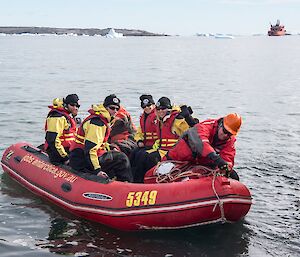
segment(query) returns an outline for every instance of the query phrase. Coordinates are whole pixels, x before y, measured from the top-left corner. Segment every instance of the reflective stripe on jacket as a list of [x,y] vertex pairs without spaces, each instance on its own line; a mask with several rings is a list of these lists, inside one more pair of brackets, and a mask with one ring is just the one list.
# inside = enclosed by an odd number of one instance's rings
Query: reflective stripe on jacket
[[94,118],[99,118],[105,125],[105,134],[103,138],[102,143],[98,146],[97,153],[98,156],[101,156],[105,151],[107,144],[106,145],[110,132],[110,128],[106,119],[99,115],[93,114],[91,114],[84,120],[78,129],[74,142],[70,150],[74,150],[75,148],[79,148],[84,149],[85,142],[86,138],[87,125],[90,120]]
[[45,130],[46,134],[45,139],[45,149],[47,150],[51,144],[51,149],[55,149],[61,157],[66,157],[72,141],[74,141],[77,129],[75,120],[71,117],[69,112],[63,108],[56,108],[52,106],[48,106],[51,109],[47,116],[45,124]]
[[159,120],[157,127],[156,125],[157,133],[159,138],[156,142],[156,144],[159,143],[158,148],[162,149],[163,150],[168,150],[172,148],[177,142],[179,138],[189,127],[189,126],[183,118],[179,116],[179,112],[177,109],[173,109],[170,114],[166,116],[163,120]]
[[[109,120],[110,122],[110,116],[107,110],[100,104],[100,111],[96,111],[93,109],[89,110],[90,115],[83,121],[78,130],[75,140],[72,144],[71,149],[70,149],[73,153],[74,158],[80,157],[75,155],[77,154],[81,156],[85,160],[86,164],[85,166],[92,170],[100,169],[99,159],[97,158],[107,151],[108,144],[107,143],[110,133]],[[83,151],[74,151],[77,149],[81,149]]]
[[144,145],[147,146],[152,146],[158,138],[157,133],[157,128],[156,130],[157,125],[157,121],[155,109],[154,109],[148,114],[147,115],[144,111],[143,113],[140,117],[140,126],[134,138],[137,141],[143,141]]

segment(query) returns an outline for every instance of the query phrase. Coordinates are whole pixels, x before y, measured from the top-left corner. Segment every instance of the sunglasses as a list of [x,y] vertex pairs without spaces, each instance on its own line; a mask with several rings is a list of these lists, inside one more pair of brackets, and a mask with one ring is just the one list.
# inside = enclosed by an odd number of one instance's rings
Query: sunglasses
[[156,110],[160,111],[158,110],[165,110],[169,108],[162,106],[160,107],[156,107]]
[[80,105],[77,103],[70,103],[69,105],[73,106],[74,108],[74,106],[78,108],[80,108]]
[[108,106],[108,108],[114,111],[117,111],[121,108],[114,106]]
[[147,107],[149,107],[153,104],[148,104],[142,107],[144,109]]
[[223,125],[222,127],[223,133],[227,135],[232,136],[232,132],[231,134],[228,130],[227,131]]

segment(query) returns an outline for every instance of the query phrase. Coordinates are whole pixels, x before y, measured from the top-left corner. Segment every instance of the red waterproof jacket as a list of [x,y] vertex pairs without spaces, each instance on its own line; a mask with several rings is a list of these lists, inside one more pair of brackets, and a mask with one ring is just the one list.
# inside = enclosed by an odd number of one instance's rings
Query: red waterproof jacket
[[218,124],[220,123],[220,119],[210,119],[197,124],[192,128],[187,131],[186,135],[183,135],[183,138],[177,143],[175,147],[168,152],[169,157],[174,160],[187,161],[191,161],[203,165],[209,165],[214,163],[206,156],[213,152],[219,154],[224,161],[228,162],[231,167],[235,166],[234,165],[234,159],[236,151],[235,148],[236,136],[231,136],[228,140],[220,141],[217,136],[218,130]]
[[158,138],[157,133],[157,126],[156,113],[154,108],[147,116],[144,111],[140,118],[140,124],[141,130],[144,136],[143,135],[144,140],[143,142],[145,146],[152,146]]
[[163,122],[161,121],[158,122],[156,126],[156,132],[158,136],[159,144],[159,148],[162,150],[168,150],[172,148],[176,143],[178,141],[179,135],[176,134],[172,132],[172,128],[174,121],[178,115],[180,113],[177,111],[172,111],[169,118]]
[[129,136],[133,137],[136,131],[136,128],[132,121],[130,113],[122,106],[121,106],[119,110],[116,114],[113,120],[111,125],[110,142],[120,142],[124,140],[128,140]]

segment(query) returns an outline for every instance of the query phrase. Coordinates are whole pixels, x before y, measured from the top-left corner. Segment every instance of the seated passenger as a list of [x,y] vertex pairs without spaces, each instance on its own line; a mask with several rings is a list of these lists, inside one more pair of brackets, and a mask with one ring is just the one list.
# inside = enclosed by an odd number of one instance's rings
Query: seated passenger
[[146,151],[140,158],[136,164],[134,179],[135,182],[143,182],[144,176],[147,171],[154,166],[166,155],[167,151],[171,149],[176,143],[181,135],[188,129],[190,128],[184,117],[180,113],[181,111],[179,107],[172,107],[171,103],[169,98],[165,97],[161,97],[158,101],[156,105],[156,112],[157,118],[156,127],[156,131],[158,138],[152,148],[152,149]]
[[211,168],[215,168],[217,167],[232,178],[239,180],[237,173],[233,170],[234,164],[234,160],[236,152],[235,148],[236,136],[239,132],[242,121],[242,117],[235,113],[232,113],[218,119],[211,119],[201,122],[185,132],[175,147],[169,150],[167,155],[167,159],[171,160],[186,161],[207,166]]
[[126,155],[125,154],[114,150],[110,151],[109,144],[107,143],[110,133],[110,122],[119,109],[120,107],[120,100],[113,94],[106,97],[102,105],[93,105],[89,111],[90,115],[83,121],[78,130],[77,136],[71,147],[70,158],[70,165],[73,169],[94,174],[105,172],[111,179],[115,178],[120,181],[125,181],[132,182],[132,177],[130,163]]
[[69,158],[68,154],[70,146],[72,141],[74,141],[76,130],[76,124],[75,117],[77,116],[80,105],[78,96],[75,94],[69,94],[66,98],[62,99],[57,98],[53,100],[53,105],[48,107],[51,109],[48,114],[45,124],[45,133],[46,131],[44,149],[48,154],[51,163],[56,165],[61,164],[68,164]]
[[141,147],[152,148],[153,145],[158,138],[156,130],[156,125],[157,121],[156,117],[155,104],[152,95],[141,95],[140,97],[142,110],[144,111],[140,117],[140,125],[134,137],[134,138],[138,145],[138,147]]
[[111,123],[111,130],[110,134],[109,141],[111,144],[115,144],[117,148],[118,148],[128,156],[130,156],[132,150],[136,148],[137,146],[136,142],[134,140],[134,135],[136,132],[136,128],[132,121],[131,116],[127,110],[122,106],[121,105],[119,109]]
[[134,138],[137,143],[137,148],[133,150],[130,156],[130,160],[133,174],[135,174],[138,164],[147,149],[151,149],[153,145],[158,138],[156,130],[157,119],[156,117],[155,104],[152,96],[144,94],[140,96],[141,105],[143,112],[140,118],[140,125]]

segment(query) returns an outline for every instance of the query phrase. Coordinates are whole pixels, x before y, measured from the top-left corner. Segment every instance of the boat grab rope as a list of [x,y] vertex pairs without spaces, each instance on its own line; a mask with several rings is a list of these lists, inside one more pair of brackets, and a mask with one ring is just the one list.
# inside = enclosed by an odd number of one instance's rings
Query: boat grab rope
[[219,205],[221,217],[220,220],[223,224],[224,223],[228,222],[225,216],[223,202],[220,198],[215,187],[216,177],[218,176],[222,176],[219,169],[213,169],[200,165],[193,165],[188,162],[176,161],[170,161],[174,165],[169,172],[162,174],[158,170],[161,164],[160,162],[155,168],[154,173],[156,176],[156,183],[167,183],[179,181],[184,181],[189,179],[190,177],[197,178],[208,176],[213,176],[212,183],[212,188],[215,195],[218,200],[214,206],[212,212],[214,212]]
[[214,206],[213,211],[214,212],[217,206],[218,205],[219,205],[221,216],[221,222],[226,224],[227,220],[225,216],[224,210],[223,203],[220,198],[216,190],[215,186],[215,182],[216,178],[218,175],[217,171],[219,170],[215,170],[213,173],[212,186],[212,188],[216,197],[218,201]]
[[[162,163],[158,163],[154,170],[154,173],[156,177],[156,183],[167,183],[179,181],[183,181],[187,180],[192,177],[197,178],[203,177],[206,176],[210,176],[214,171],[214,170],[204,166],[200,165],[193,165],[188,162],[176,161],[169,162],[175,165],[166,173],[163,173],[163,174],[159,172],[159,168]],[[168,162],[164,162],[164,164],[166,163]]]

